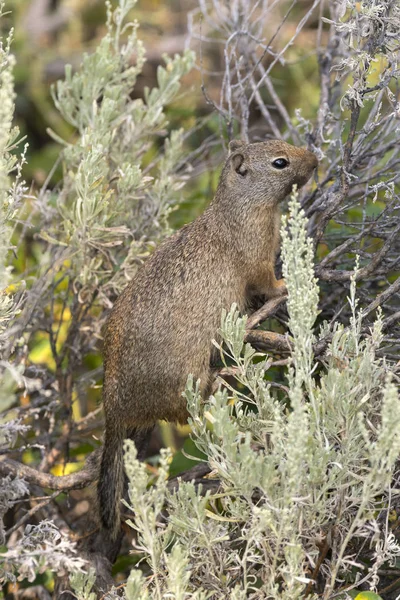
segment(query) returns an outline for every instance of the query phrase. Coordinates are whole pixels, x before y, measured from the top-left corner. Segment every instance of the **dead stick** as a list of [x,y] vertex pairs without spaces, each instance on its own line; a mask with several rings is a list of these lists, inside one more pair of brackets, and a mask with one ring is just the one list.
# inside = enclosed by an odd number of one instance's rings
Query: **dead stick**
[[330,548],[330,546],[326,538],[322,547],[321,545],[317,562],[311,576],[312,581],[309,582],[306,588],[304,595],[305,597],[309,595],[313,586],[315,585],[315,582],[322,564],[325,559]]
[[62,476],[56,476],[48,473],[44,473],[11,459],[5,459],[0,462],[0,475],[12,475],[23,479],[27,482],[45,488],[62,491],[66,491],[74,489],[80,489],[86,487],[96,479],[96,469],[92,468],[93,457],[87,463],[83,469],[75,473]]
[[50,496],[41,502],[33,506],[24,516],[19,519],[17,523],[5,532],[6,537],[9,537],[12,533],[18,529],[36,513],[52,501],[60,492],[56,491]]
[[287,295],[282,296],[268,300],[262,307],[250,316],[247,320],[246,329],[250,330],[256,327],[263,321],[274,314],[281,304],[287,301]]
[[[0,461],[0,475],[11,475],[22,478],[28,483],[59,491],[66,491],[74,489],[80,489],[86,487],[96,480],[97,476],[97,469],[96,464],[101,453],[96,450],[90,456],[87,461],[85,466],[79,471],[70,475],[58,476],[41,472],[35,469],[8,458]],[[195,480],[195,482],[199,482],[202,477],[212,470],[207,463],[199,463],[188,470],[170,480],[170,485],[171,489],[177,487],[176,483],[178,479],[185,481]]]
[[287,337],[284,335],[269,331],[259,330],[255,331],[250,329],[245,335],[245,342],[249,343],[263,349],[270,350],[280,353],[283,352],[288,353],[291,349],[291,345]]

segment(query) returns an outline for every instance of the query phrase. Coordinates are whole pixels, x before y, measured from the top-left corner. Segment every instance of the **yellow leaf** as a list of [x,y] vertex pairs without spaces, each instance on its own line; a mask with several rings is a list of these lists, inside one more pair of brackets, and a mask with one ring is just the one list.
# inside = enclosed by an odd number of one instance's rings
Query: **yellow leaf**
[[82,462],[71,463],[69,462],[70,463],[56,465],[51,469],[51,473],[54,475],[59,476],[71,474],[78,471],[82,468],[83,464]]

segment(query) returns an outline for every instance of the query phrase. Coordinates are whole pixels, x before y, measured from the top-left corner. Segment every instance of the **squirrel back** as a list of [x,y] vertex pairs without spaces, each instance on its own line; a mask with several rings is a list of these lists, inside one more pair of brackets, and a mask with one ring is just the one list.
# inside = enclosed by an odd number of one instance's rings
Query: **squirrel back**
[[106,422],[105,438],[98,492],[102,525],[115,540],[120,528],[119,503],[123,488],[122,445],[125,438],[151,429],[158,419],[185,423],[188,415],[183,393],[189,373],[199,380],[204,397],[210,392],[211,379],[210,360],[213,340],[220,324],[222,308],[229,309],[234,301],[243,312],[254,294],[272,297],[286,292],[284,282],[276,280],[274,272],[275,259],[279,244],[280,203],[291,191],[294,184],[300,187],[306,183],[317,165],[316,156],[305,149],[294,147],[280,140],[249,144],[231,141],[229,155],[223,168],[214,200],[202,215],[167,239],[146,262],[115,303],[106,327],[104,343],[104,406]]

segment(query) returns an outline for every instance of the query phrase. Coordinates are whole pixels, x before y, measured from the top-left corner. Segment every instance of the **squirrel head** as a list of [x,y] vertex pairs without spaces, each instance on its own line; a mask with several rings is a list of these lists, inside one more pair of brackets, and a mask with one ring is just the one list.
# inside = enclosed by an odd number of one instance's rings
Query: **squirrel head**
[[283,200],[292,190],[294,183],[299,188],[309,180],[318,163],[316,155],[306,149],[293,146],[281,140],[272,140],[268,141],[248,144],[240,141],[232,141],[229,145],[230,152],[220,180],[224,182],[225,190],[230,189],[237,195],[245,200],[249,200],[258,204],[265,203],[273,205]]

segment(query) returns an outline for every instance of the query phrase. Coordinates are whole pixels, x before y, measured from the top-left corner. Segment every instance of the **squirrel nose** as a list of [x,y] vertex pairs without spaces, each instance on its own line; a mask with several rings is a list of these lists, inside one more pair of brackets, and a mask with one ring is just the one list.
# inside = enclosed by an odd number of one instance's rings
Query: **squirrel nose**
[[318,164],[318,160],[317,156],[313,153],[311,153],[312,155],[312,160],[313,168],[317,168]]
[[302,148],[307,154],[310,159],[311,164],[314,169],[318,166],[318,159],[315,153],[311,151],[310,152],[306,146],[303,146]]

